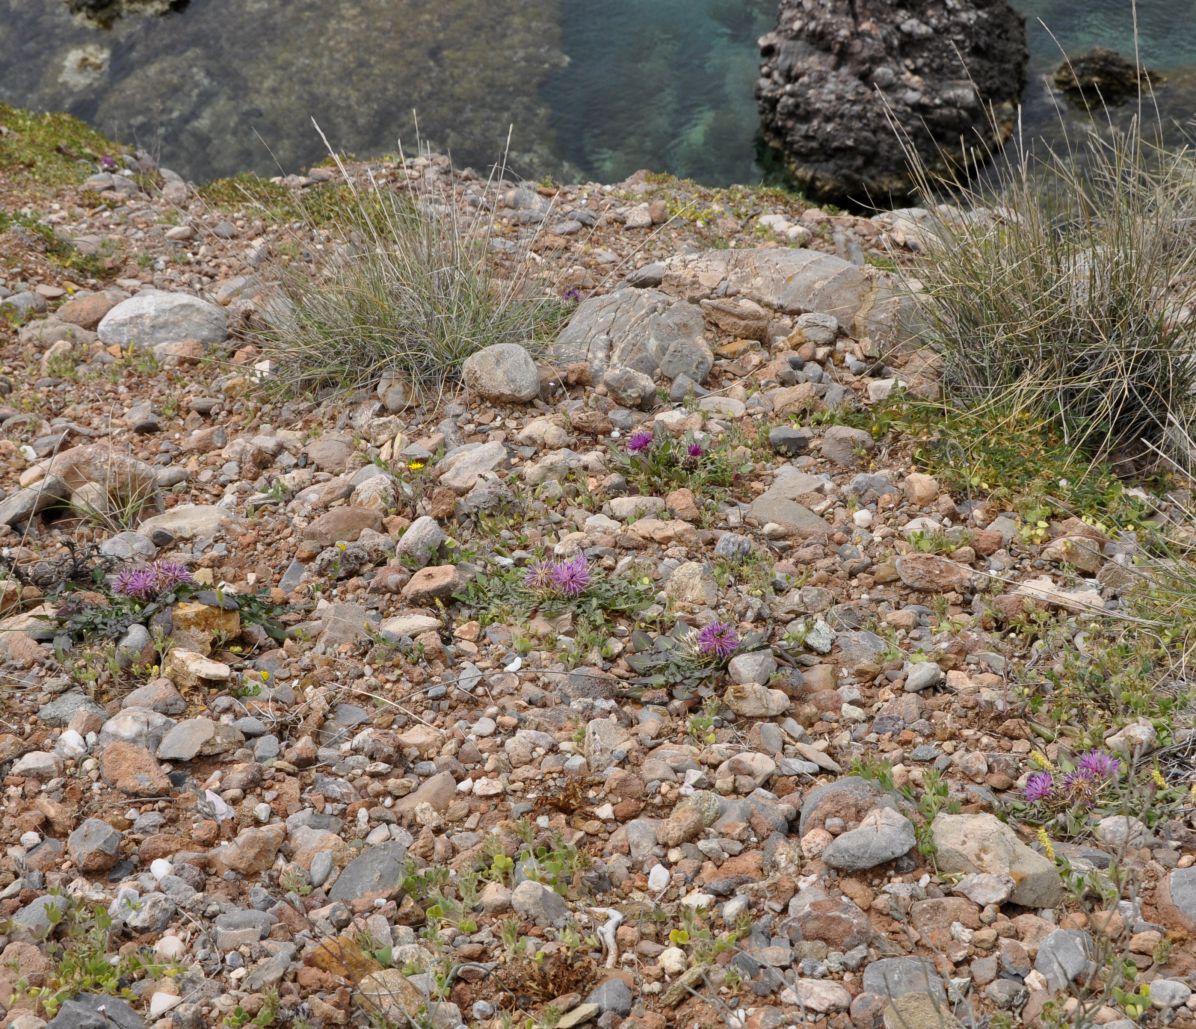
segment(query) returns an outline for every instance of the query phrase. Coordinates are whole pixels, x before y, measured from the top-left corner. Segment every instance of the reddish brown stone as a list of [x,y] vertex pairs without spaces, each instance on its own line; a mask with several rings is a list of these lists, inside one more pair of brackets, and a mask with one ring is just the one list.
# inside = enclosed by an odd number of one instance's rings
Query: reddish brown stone
[[100,772],[105,781],[127,795],[142,797],[152,797],[169,796],[172,791],[171,783],[152,754],[146,749],[127,742],[119,741],[106,745],[100,757]]

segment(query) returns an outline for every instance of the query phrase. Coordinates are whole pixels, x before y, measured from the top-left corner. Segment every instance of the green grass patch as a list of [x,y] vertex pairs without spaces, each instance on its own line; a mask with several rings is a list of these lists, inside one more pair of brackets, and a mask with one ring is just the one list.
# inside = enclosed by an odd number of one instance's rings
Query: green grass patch
[[302,221],[322,225],[334,222],[352,213],[353,194],[346,186],[338,184],[319,185],[303,190],[297,190],[252,173],[239,173],[234,176],[218,179],[199,187],[197,195],[211,206],[229,212],[253,208],[271,222]]
[[0,102],[0,174],[9,174],[17,179],[52,187],[79,184],[96,171],[96,164],[102,156],[113,156],[123,153],[126,148],[113,142],[75,117],[60,113],[40,113],[27,111]]
[[[877,440],[893,434],[912,443],[914,464],[933,477],[958,500],[984,500],[1016,512],[1029,524],[1054,518],[1078,517],[1104,531],[1147,528],[1155,510],[1104,461],[1095,460],[1065,440],[1058,425],[1023,408],[1010,408],[995,404],[963,409],[897,394],[867,410],[836,415],[837,421],[869,430]],[[1161,480],[1149,484],[1160,489],[1167,484]]]

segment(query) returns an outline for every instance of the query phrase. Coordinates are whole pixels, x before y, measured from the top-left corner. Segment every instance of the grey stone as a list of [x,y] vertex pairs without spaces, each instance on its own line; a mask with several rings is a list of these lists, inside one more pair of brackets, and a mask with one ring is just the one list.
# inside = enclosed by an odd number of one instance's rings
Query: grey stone
[[468,357],[462,364],[462,376],[465,386],[486,399],[508,403],[526,403],[538,396],[540,389],[539,373],[533,359],[524,347],[513,343],[502,343],[483,348]]
[[864,430],[842,425],[832,425],[825,432],[822,440],[821,451],[825,459],[843,467],[852,468],[860,465],[860,452],[869,453],[875,448],[875,443],[870,433]]
[[1052,907],[1063,898],[1063,884],[1054,863],[1022,842],[1011,828],[989,814],[970,814],[960,815],[938,814],[931,825],[936,852],[936,863],[941,873],[981,873],[1009,876],[1017,883],[1010,899],[1018,905],[1039,908]]
[[62,1004],[53,1020],[47,1024],[46,1029],[146,1029],[146,1023],[127,1002],[119,998],[106,995],[80,994]]
[[333,854],[331,850],[324,850],[317,853],[312,860],[309,876],[312,886],[317,888],[323,885],[331,873],[333,865]]
[[1192,994],[1192,989],[1184,983],[1175,980],[1157,979],[1150,983],[1150,1000],[1153,1007],[1164,1010],[1181,1008],[1187,1004]]
[[151,558],[156,554],[157,549],[149,538],[142,533],[131,531],[125,531],[103,541],[100,545],[100,550],[105,556],[124,561],[128,561],[138,558]]
[[736,296],[791,316],[815,312],[834,316],[848,334],[892,343],[904,334],[901,318],[910,305],[898,285],[886,277],[838,257],[807,249],[779,247],[767,248],[713,250],[675,256],[666,261],[661,291],[695,303],[710,296]]
[[227,317],[223,308],[188,294],[146,290],[111,309],[100,322],[97,331],[100,339],[105,345],[132,346],[149,349],[161,344],[194,341],[204,344],[216,344],[224,341],[228,335]]
[[767,718],[776,717],[787,712],[791,704],[790,698],[783,691],[769,688],[763,684],[751,683],[732,683],[725,692],[722,701],[735,713],[743,717],[754,718]]
[[734,683],[756,683],[767,684],[777,669],[777,664],[771,649],[735,655],[728,664],[728,673]]
[[607,370],[603,377],[603,384],[614,402],[627,408],[648,410],[653,406],[656,396],[655,385],[652,378],[648,375],[629,367],[614,367]]
[[703,340],[681,339],[671,343],[660,358],[659,364],[660,372],[670,379],[685,378],[692,382],[701,383],[705,382],[713,365],[713,353]]
[[803,836],[813,828],[821,827],[820,815],[824,807],[838,815],[843,809],[865,813],[873,808],[893,806],[892,800],[874,783],[860,776],[846,776],[831,782],[822,784],[809,790],[803,799],[798,824],[798,835]]
[[7,308],[4,314],[7,318],[15,315],[17,319],[21,320],[46,311],[47,305],[45,298],[34,292],[20,292],[4,298],[0,300],[0,308]]
[[493,441],[484,444],[470,445],[446,456],[438,466],[441,471],[440,482],[460,494],[466,493],[475,486],[481,477],[501,467],[505,467],[508,462],[508,454],[503,442]]
[[59,476],[51,475],[32,485],[20,490],[0,502],[0,524],[13,525],[24,523],[37,514],[50,508],[64,504],[70,496],[70,491],[65,481]]
[[776,426],[769,431],[769,444],[776,453],[791,457],[799,456],[808,452],[810,445],[810,437],[808,433],[800,430],[784,426]]
[[135,932],[159,934],[164,931],[174,918],[177,910],[175,902],[161,892],[154,891],[143,896],[137,903],[121,913],[124,924]]
[[277,920],[274,916],[264,911],[244,909],[235,909],[223,912],[215,918],[216,942],[217,948],[223,951],[235,950],[240,947],[254,944],[263,939]]
[[738,562],[742,561],[751,554],[753,547],[752,541],[749,537],[733,533],[727,532],[721,535],[714,549],[715,555],[729,561]]
[[867,965],[863,974],[863,991],[892,999],[909,994],[927,994],[941,1001],[945,1001],[946,995],[942,980],[931,961],[923,958],[897,957],[876,960]]
[[[190,761],[201,753],[211,753],[228,747],[218,745],[225,740],[229,745],[242,734],[230,726],[220,725],[205,717],[197,717],[179,722],[168,731],[157,750],[157,757],[162,760],[180,762]],[[217,746],[212,746],[213,741],[217,741]]]
[[829,536],[832,530],[830,525],[821,517],[804,505],[769,491],[754,500],[749,507],[747,514],[748,519],[762,526],[772,523],[778,525],[788,534],[800,539]]
[[694,382],[703,382],[713,359],[703,339],[704,317],[696,305],[678,300],[654,289],[623,288],[606,295],[588,298],[580,304],[553,347],[552,356],[561,363],[579,362],[588,364],[595,379],[600,381],[609,368],[629,367],[649,376],[663,370],[662,363],[666,361],[673,370],[671,378],[685,372]]
[[119,666],[123,668],[134,667],[145,661],[152,647],[152,638],[149,631],[143,624],[132,624],[117,643],[115,655]]
[[1053,991],[1060,991],[1085,972],[1090,962],[1092,949],[1091,939],[1085,931],[1057,929],[1040,942],[1034,966],[1037,971],[1044,975]]
[[120,832],[108,823],[96,818],[87,818],[68,837],[67,846],[71,857],[82,872],[89,873],[106,871],[116,863],[119,857],[122,836]]
[[541,926],[556,925],[563,925],[569,914],[568,906],[564,899],[551,888],[541,883],[530,880],[525,880],[515,887],[511,895],[512,908],[518,914]]
[[823,862],[833,868],[849,871],[869,869],[896,859],[909,852],[917,844],[913,824],[896,810],[883,808],[866,813],[858,828],[846,832],[832,840],[822,853]]
[[345,867],[335,881],[329,893],[330,899],[334,901],[350,901],[374,894],[392,895],[398,890],[405,875],[405,862],[408,844],[398,841],[393,841],[366,848],[363,853]]
[[931,994],[922,992],[909,992],[893,998],[886,1007],[884,1013],[884,1029],[963,1029],[962,1024],[951,1012],[950,1005],[941,998]]
[[1182,927],[1191,931],[1196,929],[1196,865],[1188,868],[1172,870],[1167,880],[1167,888],[1170,904],[1187,924]]
[[624,981],[616,978],[607,980],[592,991],[586,999],[586,1003],[595,1003],[602,1012],[612,1012],[621,1017],[625,1017],[630,1014],[634,1000],[630,989]]
[[242,983],[242,988],[251,993],[259,993],[268,988],[277,985],[291,968],[293,968],[298,947],[291,943],[282,943],[277,952],[254,966]]
[[1012,1010],[1020,1008],[1025,1002],[1028,997],[1028,991],[1024,984],[1016,979],[998,978],[986,986],[984,990],[984,996],[999,1008],[1005,1010]]
[[[65,912],[67,903],[63,896],[46,894],[38,897],[12,915],[14,929],[35,939],[44,939],[60,919],[61,914]],[[55,917],[51,920],[51,912],[55,912]]]
[[166,734],[175,724],[175,720],[160,713],[145,708],[126,708],[110,718],[101,726],[99,741],[101,747],[115,741],[127,742],[155,751]]
[[71,691],[60,696],[42,706],[39,710],[37,717],[48,726],[58,728],[66,726],[78,710],[85,710],[95,713],[106,720],[107,712],[80,691]]
[[906,692],[915,693],[941,685],[945,680],[945,672],[936,664],[929,661],[912,665],[906,677],[904,688]]

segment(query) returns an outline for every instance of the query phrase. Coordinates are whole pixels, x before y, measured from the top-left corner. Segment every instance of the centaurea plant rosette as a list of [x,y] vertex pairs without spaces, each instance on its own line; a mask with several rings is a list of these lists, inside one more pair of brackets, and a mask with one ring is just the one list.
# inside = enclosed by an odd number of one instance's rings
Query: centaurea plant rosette
[[526,568],[515,585],[517,608],[526,613],[536,611],[552,617],[570,611],[582,617],[596,617],[600,612],[636,613],[648,605],[647,585],[628,578],[608,577],[581,552],[567,558],[538,560]]
[[1041,823],[1058,818],[1073,831],[1080,831],[1091,812],[1100,810],[1102,803],[1110,799],[1121,779],[1121,760],[1114,755],[1095,748],[1074,758],[1062,758],[1056,766],[1039,751],[1030,756],[1036,770],[1027,777],[1023,789],[1023,797],[1028,813]]
[[629,483],[644,492],[666,492],[682,487],[688,487],[695,491],[730,486],[735,476],[722,449],[708,440],[691,435],[678,438],[661,429],[652,430],[641,428],[631,433],[622,447],[616,447],[614,454],[615,463]]

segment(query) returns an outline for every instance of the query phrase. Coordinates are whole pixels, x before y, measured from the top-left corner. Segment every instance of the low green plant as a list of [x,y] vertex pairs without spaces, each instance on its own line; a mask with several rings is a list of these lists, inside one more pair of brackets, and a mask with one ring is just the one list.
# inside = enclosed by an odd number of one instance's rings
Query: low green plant
[[157,960],[150,950],[143,948],[131,953],[119,953],[116,948],[116,929],[112,918],[102,906],[92,906],[82,901],[62,897],[59,904],[48,905],[46,911],[52,933],[43,948],[50,963],[44,984],[34,987],[19,979],[16,984],[16,994],[35,999],[48,1015],[53,1016],[63,1002],[81,993],[90,993],[134,999],[131,983],[176,974],[178,966]]
[[720,495],[741,479],[742,469],[734,467],[728,444],[720,440],[698,440],[695,436],[675,437],[660,427],[654,431],[640,430],[632,434],[623,445],[611,445],[612,467],[622,475],[633,489],[644,496],[661,496],[680,488],[689,488],[696,498],[708,499]]

